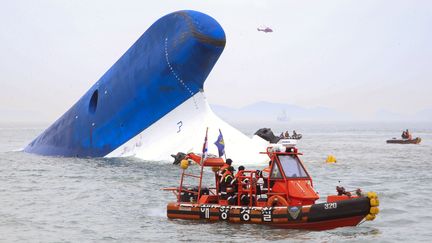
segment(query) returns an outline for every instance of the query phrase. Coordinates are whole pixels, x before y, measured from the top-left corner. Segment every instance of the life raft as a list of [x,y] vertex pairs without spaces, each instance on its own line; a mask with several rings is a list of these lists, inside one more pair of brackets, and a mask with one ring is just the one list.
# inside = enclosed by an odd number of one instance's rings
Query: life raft
[[421,138],[419,137],[414,138],[416,139],[391,139],[386,141],[387,143],[398,144],[420,144],[421,140]]

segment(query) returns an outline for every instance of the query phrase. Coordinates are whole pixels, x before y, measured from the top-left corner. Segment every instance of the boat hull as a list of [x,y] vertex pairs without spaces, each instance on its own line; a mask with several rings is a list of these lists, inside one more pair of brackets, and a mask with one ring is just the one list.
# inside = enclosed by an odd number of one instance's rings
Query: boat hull
[[245,223],[262,224],[280,228],[314,230],[325,230],[339,227],[354,226],[358,225],[369,213],[371,207],[369,198],[365,197],[364,197],[328,203],[320,203],[311,205],[299,206],[265,207],[233,206],[224,206],[217,204],[204,204],[182,203],[173,202],[168,204],[167,209],[167,216],[172,219],[206,220],[211,221],[227,221],[233,223]]
[[388,143],[405,144],[419,144],[421,142],[421,138],[419,137],[418,137],[414,139],[392,139],[385,141]]

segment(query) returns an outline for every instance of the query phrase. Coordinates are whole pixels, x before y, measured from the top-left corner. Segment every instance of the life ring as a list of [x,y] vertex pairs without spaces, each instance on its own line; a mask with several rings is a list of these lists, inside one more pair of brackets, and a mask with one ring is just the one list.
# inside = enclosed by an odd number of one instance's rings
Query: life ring
[[270,197],[267,203],[267,206],[271,207],[278,206],[288,206],[288,203],[286,199],[281,196],[277,195],[275,195]]

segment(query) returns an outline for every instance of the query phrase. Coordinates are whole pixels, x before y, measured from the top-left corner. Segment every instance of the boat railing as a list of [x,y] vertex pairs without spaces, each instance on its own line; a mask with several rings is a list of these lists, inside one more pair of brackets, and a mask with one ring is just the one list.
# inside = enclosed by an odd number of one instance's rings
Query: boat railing
[[257,191],[257,172],[254,170],[243,170],[245,171],[240,171],[237,173],[241,173],[238,177],[238,191],[237,204],[241,206],[241,196],[244,195],[248,195],[249,199],[249,206],[253,206],[255,203]]
[[[181,198],[182,192],[187,192],[197,196],[197,201],[199,201],[201,190],[202,179],[203,171],[203,167],[204,166],[200,165],[200,174],[198,175],[191,174],[184,172],[187,170],[183,169],[182,175],[180,181],[180,185],[178,189],[177,200],[179,202],[181,202]],[[196,191],[191,191],[183,188],[183,184],[185,176],[186,177],[190,177],[194,178],[199,179],[198,190]]]

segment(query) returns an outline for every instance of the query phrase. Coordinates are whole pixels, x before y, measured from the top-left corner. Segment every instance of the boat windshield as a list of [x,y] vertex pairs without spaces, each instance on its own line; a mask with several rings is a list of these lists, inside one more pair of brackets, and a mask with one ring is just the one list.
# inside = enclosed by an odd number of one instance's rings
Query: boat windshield
[[281,172],[277,163],[273,162],[273,167],[271,171],[270,178],[275,179],[282,179],[283,177]]
[[287,178],[291,178],[308,177],[299,160],[296,156],[290,155],[278,155],[279,160],[282,166],[282,168]]

